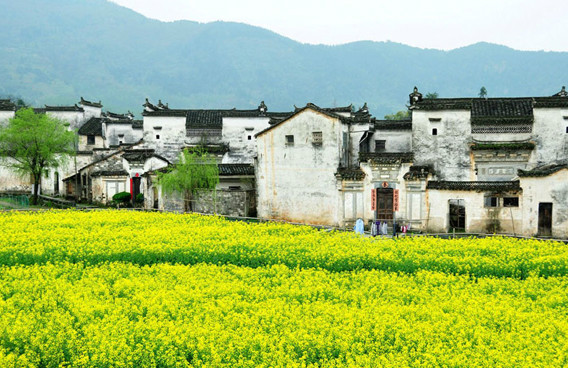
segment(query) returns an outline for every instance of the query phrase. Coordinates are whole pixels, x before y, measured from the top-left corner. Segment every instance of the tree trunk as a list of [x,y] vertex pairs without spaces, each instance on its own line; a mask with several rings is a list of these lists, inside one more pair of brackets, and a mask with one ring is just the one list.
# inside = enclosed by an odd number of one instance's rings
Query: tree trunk
[[184,194],[184,199],[185,209],[184,207],[185,212],[193,212],[192,200],[192,196],[190,191],[186,191],[185,196]]
[[34,179],[34,184],[32,200],[32,205],[37,205],[38,203],[38,198],[39,188],[41,184],[41,173],[37,174],[34,173],[33,175]]

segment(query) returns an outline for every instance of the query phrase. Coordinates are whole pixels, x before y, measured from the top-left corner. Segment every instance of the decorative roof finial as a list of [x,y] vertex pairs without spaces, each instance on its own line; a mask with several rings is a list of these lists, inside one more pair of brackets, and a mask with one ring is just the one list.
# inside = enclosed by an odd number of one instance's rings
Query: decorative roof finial
[[258,107],[259,112],[262,114],[263,114],[267,111],[267,107],[264,102],[265,101],[261,101],[260,105]]
[[409,95],[410,101],[410,105],[412,106],[416,104],[418,102],[422,101],[422,95],[419,91],[418,93],[418,88],[415,86],[413,91],[414,92]]

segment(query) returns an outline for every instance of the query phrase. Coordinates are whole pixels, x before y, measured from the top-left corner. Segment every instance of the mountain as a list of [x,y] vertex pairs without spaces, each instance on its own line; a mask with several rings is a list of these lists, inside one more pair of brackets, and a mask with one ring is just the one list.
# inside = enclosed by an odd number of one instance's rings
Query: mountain
[[415,48],[397,43],[364,41],[335,46],[301,44],[264,29],[238,23],[218,22],[203,24],[188,21],[164,22],[149,19],[133,11],[104,0],[0,0],[4,16],[0,26],[0,96],[16,95],[35,105],[73,104],[81,96],[89,100],[102,100],[105,109],[115,112],[133,111],[139,115],[146,96],[155,102],[160,99],[174,108],[255,108],[263,99],[271,111],[291,110],[294,104],[302,106],[309,102],[327,106],[354,104],[357,108],[367,101],[373,114],[379,117],[403,109],[409,94],[415,85],[423,92],[437,92],[440,97],[477,96],[482,85],[487,88],[489,97],[502,96],[550,96],[568,83],[568,52],[526,52],[486,43],[481,43],[450,51]]

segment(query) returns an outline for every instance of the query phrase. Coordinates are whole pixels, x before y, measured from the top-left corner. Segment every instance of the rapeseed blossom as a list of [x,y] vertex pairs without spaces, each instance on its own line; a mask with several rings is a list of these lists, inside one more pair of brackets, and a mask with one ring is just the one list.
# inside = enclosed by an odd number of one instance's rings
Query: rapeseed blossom
[[435,238],[373,239],[356,237],[349,233],[319,231],[312,228],[271,223],[247,224],[213,216],[119,211],[51,211],[34,213],[0,212],[0,367],[427,367],[438,366],[471,367],[568,366],[567,271],[568,248],[561,243],[503,238],[439,240]]

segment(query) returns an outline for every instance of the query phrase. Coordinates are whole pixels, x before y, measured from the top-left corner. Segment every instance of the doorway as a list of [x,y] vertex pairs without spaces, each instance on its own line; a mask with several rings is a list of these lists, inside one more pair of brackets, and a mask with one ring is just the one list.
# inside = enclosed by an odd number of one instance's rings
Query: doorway
[[377,215],[376,219],[380,221],[385,221],[390,224],[392,224],[394,216],[393,215],[393,188],[377,188],[376,199],[376,209]]
[[449,231],[458,231],[465,232],[466,228],[466,218],[465,201],[462,199],[450,199],[449,202]]
[[141,178],[138,176],[132,178],[132,201],[133,205],[135,205],[137,196],[140,192],[140,190]]
[[538,236],[551,237],[552,235],[552,203],[539,203],[538,227]]

